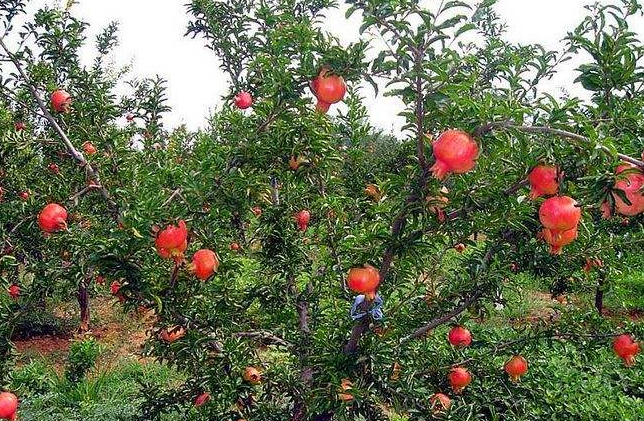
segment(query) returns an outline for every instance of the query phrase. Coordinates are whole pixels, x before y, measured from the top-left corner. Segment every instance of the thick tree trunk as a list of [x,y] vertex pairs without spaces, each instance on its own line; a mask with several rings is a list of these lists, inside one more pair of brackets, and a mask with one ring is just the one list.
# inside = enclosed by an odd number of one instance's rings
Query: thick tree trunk
[[90,317],[90,310],[88,288],[87,282],[85,280],[79,283],[77,297],[78,301],[80,310],[80,319],[79,332],[83,333],[89,331]]

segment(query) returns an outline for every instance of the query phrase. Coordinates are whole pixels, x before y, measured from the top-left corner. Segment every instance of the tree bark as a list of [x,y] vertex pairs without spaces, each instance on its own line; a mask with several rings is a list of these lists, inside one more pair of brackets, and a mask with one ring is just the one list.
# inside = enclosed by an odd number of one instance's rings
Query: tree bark
[[90,318],[90,308],[89,301],[88,284],[86,279],[79,283],[77,295],[77,299],[79,304],[80,312],[80,317],[79,332],[84,333],[89,330]]

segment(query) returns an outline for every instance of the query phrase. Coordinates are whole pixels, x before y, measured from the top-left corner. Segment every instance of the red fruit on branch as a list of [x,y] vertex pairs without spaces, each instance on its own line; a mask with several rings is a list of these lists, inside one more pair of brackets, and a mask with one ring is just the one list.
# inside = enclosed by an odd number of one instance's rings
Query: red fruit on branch
[[448,412],[450,408],[452,403],[450,398],[446,395],[442,393],[436,393],[430,397],[429,401],[430,407],[434,415],[444,414]]
[[121,286],[120,282],[116,281],[113,281],[110,286],[110,290],[112,294],[113,295],[117,296],[119,294]]
[[206,249],[201,249],[194,254],[189,269],[196,277],[202,280],[205,280],[209,278],[216,272],[219,265],[219,261],[217,255],[212,250]]
[[310,216],[311,218],[310,212],[307,210],[301,210],[295,215],[295,219],[298,230],[304,232],[307,228],[310,221]]
[[21,293],[21,291],[20,287],[16,284],[12,284],[8,289],[8,293],[12,299],[17,300]]
[[438,137],[432,144],[433,152],[436,161],[431,169],[433,176],[441,180],[450,173],[455,173],[460,174],[465,173],[473,169],[476,163],[476,159],[478,154],[478,145],[470,135],[460,130],[447,130]]
[[57,164],[53,163],[50,163],[48,166],[48,170],[54,174],[59,174],[60,172],[60,170]]
[[253,214],[257,217],[260,217],[262,214],[262,209],[259,207],[253,207],[251,210]]
[[[618,214],[625,216],[634,216],[644,212],[644,172],[633,164],[625,163],[617,167],[616,174],[621,175],[615,183],[614,189],[622,191],[630,203],[629,205],[618,193],[612,193],[615,200],[615,209]],[[621,173],[627,172],[626,175]]]
[[187,230],[185,222],[186,221],[180,220],[178,226],[170,225],[164,230],[158,232],[155,240],[155,244],[158,254],[165,259],[173,258],[177,262],[181,261],[184,257],[184,253],[187,247]]
[[577,227],[574,227],[573,229],[562,232],[558,235],[554,235],[551,230],[545,228],[540,231],[540,236],[546,243],[550,245],[550,253],[554,255],[561,254],[563,247],[572,243],[577,237]]
[[577,206],[577,202],[573,199],[567,196],[555,196],[544,201],[540,207],[539,212],[539,218],[544,227],[548,229],[555,239],[564,232],[576,228],[581,218],[581,208]]
[[97,150],[93,144],[89,141],[87,141],[83,143],[83,149],[86,154],[91,155],[95,154],[97,151]]
[[333,74],[330,68],[324,66],[320,71],[317,77],[313,79],[311,87],[314,94],[320,102],[330,105],[342,101],[346,93],[347,87],[345,81],[341,76]]
[[19,193],[19,197],[24,201],[27,201],[29,199],[30,195],[29,191],[22,191]]
[[524,375],[528,372],[528,364],[525,358],[519,355],[516,355],[506,362],[504,366],[504,370],[508,373],[512,382],[517,383],[520,377]]
[[162,329],[159,335],[161,340],[167,343],[172,343],[184,337],[187,331],[181,326],[169,326],[169,327]]
[[13,420],[17,420],[18,399],[16,395],[10,392],[0,392],[0,419]]
[[257,385],[261,383],[262,379],[261,373],[257,368],[250,366],[244,370],[243,375],[243,380],[252,385]]
[[634,339],[631,335],[623,334],[616,337],[613,342],[613,350],[618,356],[624,360],[626,366],[629,367],[633,366],[635,361],[635,357],[640,351],[640,345]]
[[204,392],[195,398],[194,405],[196,407],[200,407],[205,404],[211,399],[211,395],[207,392]]
[[380,276],[379,271],[370,265],[367,264],[362,267],[353,268],[349,270],[347,280],[347,286],[353,291],[359,294],[363,294],[367,296],[367,298],[372,299],[375,297],[375,292],[379,285],[380,281]]
[[65,208],[55,203],[52,203],[45,206],[40,213],[38,217],[38,224],[42,231],[46,233],[52,233],[67,229],[67,222],[66,222],[68,215]]
[[50,102],[53,110],[59,113],[65,113],[69,112],[72,100],[71,95],[66,92],[67,91],[61,90],[57,90],[52,93]]
[[19,121],[15,123],[14,127],[16,132],[20,132],[26,129],[26,125],[24,122],[20,121]]
[[460,394],[463,390],[466,387],[470,384],[472,379],[470,374],[467,369],[461,367],[457,367],[452,369],[448,375],[448,379],[453,390],[455,394]]
[[557,167],[548,165],[538,165],[532,170],[528,176],[528,180],[530,184],[531,188],[530,198],[533,200],[541,196],[548,195],[553,195],[558,192],[560,175]]
[[459,243],[455,245],[454,248],[457,252],[462,253],[466,248],[466,247],[463,243]]
[[239,251],[241,249],[240,245],[236,242],[232,242],[230,245],[230,249],[233,251]]
[[472,336],[469,330],[464,327],[460,326],[455,326],[449,331],[448,336],[448,340],[451,345],[455,347],[466,347],[470,345],[472,341]]
[[236,106],[240,109],[245,109],[249,108],[252,104],[253,103],[253,99],[250,93],[245,91],[241,91],[234,97],[234,101],[235,105]]

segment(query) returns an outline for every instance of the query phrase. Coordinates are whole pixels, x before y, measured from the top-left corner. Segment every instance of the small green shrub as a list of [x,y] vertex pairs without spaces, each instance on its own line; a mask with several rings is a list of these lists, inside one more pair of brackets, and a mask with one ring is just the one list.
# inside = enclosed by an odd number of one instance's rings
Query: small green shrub
[[90,338],[75,342],[71,345],[65,372],[65,378],[72,383],[76,383],[84,379],[87,372],[94,367],[97,359],[101,352],[101,348],[94,338]]

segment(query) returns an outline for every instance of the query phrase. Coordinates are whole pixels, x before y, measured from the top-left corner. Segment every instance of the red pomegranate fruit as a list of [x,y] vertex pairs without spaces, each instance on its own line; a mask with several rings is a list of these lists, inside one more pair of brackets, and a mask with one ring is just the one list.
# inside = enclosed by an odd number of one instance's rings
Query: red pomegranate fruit
[[55,203],[52,203],[45,206],[40,213],[38,217],[38,224],[42,231],[46,233],[52,233],[67,229],[67,222],[66,222],[68,215],[65,208]]
[[478,145],[470,135],[460,130],[447,130],[438,137],[432,144],[433,152],[436,161],[431,169],[434,176],[440,180],[444,179],[449,173],[455,173],[460,174],[465,173],[473,169],[476,163],[476,159],[478,154]]
[[182,261],[187,247],[187,235],[188,235],[185,221],[180,220],[177,226],[170,225],[165,229],[157,233],[155,244],[158,254],[165,259],[173,258],[177,262]]
[[560,175],[557,167],[549,165],[538,165],[532,170],[528,176],[528,180],[531,188],[530,198],[534,200],[540,196],[553,195],[558,192]]
[[253,216],[260,217],[262,214],[262,210],[261,208],[256,206],[251,209],[251,212],[255,215]]
[[97,151],[97,150],[91,141],[87,141],[83,143],[83,149],[86,154],[91,155],[95,154]]
[[196,277],[202,280],[206,280],[212,276],[217,270],[219,265],[219,261],[216,253],[208,249],[202,249],[194,253],[189,269]]
[[60,170],[57,164],[53,163],[51,163],[48,165],[48,169],[51,173],[55,174],[59,174],[60,172]]
[[317,77],[313,79],[311,86],[313,92],[320,102],[330,105],[342,101],[346,93],[347,87],[344,79],[340,76],[332,73],[331,69],[327,67],[322,68]]
[[515,355],[509,360],[504,364],[504,369],[509,376],[512,382],[517,383],[521,376],[525,375],[528,371],[528,365],[527,360],[523,357],[519,355]]
[[567,196],[556,196],[545,200],[540,207],[539,212],[539,218],[544,227],[550,230],[551,234],[556,238],[564,232],[576,228],[581,218],[581,208],[577,206],[577,202],[573,199]]
[[0,392],[0,419],[13,420],[13,421],[17,420],[18,399],[16,395],[10,392]]
[[472,341],[472,336],[469,330],[462,326],[455,326],[449,331],[448,336],[448,340],[451,345],[455,347],[466,347],[470,345]]
[[250,366],[244,370],[243,375],[243,380],[252,385],[257,385],[261,383],[262,379],[261,373],[257,368]]
[[72,100],[71,96],[66,91],[62,90],[57,90],[52,93],[50,101],[53,110],[59,113],[65,113],[69,112]]
[[113,281],[110,286],[110,290],[113,296],[114,294],[115,296],[119,294],[121,286],[120,282],[117,281]]
[[241,249],[240,245],[236,242],[232,242],[230,245],[230,249],[233,251],[239,251]]
[[550,229],[544,228],[540,233],[541,238],[548,244],[550,245],[550,253],[554,255],[561,254],[563,247],[572,243],[577,237],[577,227],[573,228],[573,229],[562,232],[558,235],[554,235]]
[[310,216],[311,218],[310,212],[307,210],[301,210],[295,215],[295,219],[298,230],[302,232],[306,231],[307,228],[310,221]]
[[241,91],[234,97],[234,101],[235,105],[236,106],[240,109],[245,109],[249,108],[252,104],[253,103],[253,99],[250,93],[245,91]]
[[21,291],[20,287],[16,284],[12,284],[8,289],[8,293],[13,300],[17,300],[19,297],[21,293]]
[[450,408],[452,403],[450,398],[446,395],[442,393],[436,393],[431,396],[429,401],[431,410],[436,415],[443,414],[448,412]]
[[21,191],[19,194],[20,199],[24,201],[27,201],[29,199],[30,195],[29,191]]
[[[614,188],[622,191],[630,203],[626,203],[617,193],[612,194],[615,200],[615,209],[618,214],[625,216],[634,216],[644,212],[644,172],[633,164],[625,163],[617,167],[616,174],[621,175],[616,182]],[[621,173],[627,172],[626,175]]]
[[461,243],[459,243],[455,245],[454,248],[457,252],[462,253],[466,248],[465,244]]
[[207,392],[204,392],[195,398],[194,405],[196,407],[200,407],[205,404],[211,399],[211,395]]
[[618,356],[624,360],[626,366],[629,367],[633,366],[635,361],[635,357],[640,351],[640,345],[634,339],[631,335],[623,334],[616,337],[613,342],[613,350]]
[[380,281],[380,275],[378,270],[368,264],[361,267],[353,268],[349,270],[347,281],[347,286],[353,291],[359,294],[363,294],[372,300],[375,296],[375,292],[379,285]]
[[452,388],[455,394],[459,394],[470,384],[472,379],[470,374],[467,369],[461,367],[457,367],[452,369],[448,375],[448,379]]

